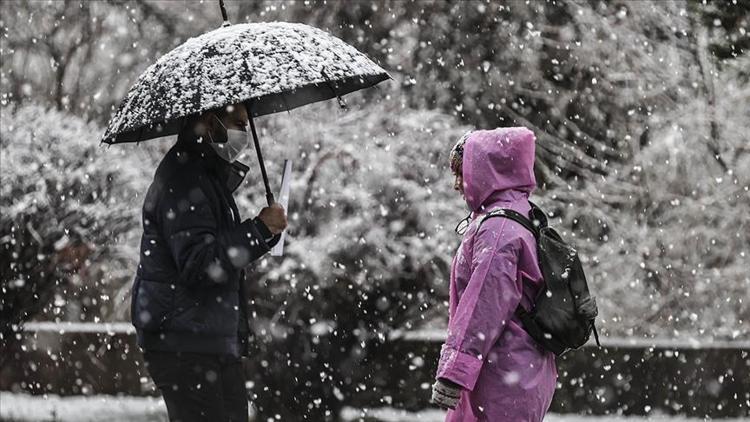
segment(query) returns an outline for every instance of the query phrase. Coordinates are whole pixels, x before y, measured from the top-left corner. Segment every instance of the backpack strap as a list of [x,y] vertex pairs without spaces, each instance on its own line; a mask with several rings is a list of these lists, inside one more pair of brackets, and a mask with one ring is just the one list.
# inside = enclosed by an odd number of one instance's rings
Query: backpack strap
[[[561,354],[566,350],[565,346],[548,336],[545,336],[543,331],[534,320],[532,314],[528,311],[519,303],[514,313],[521,322],[525,330],[535,339],[539,338],[543,339],[543,346],[552,351],[557,355]],[[479,227],[485,220],[495,217],[501,217],[510,219],[520,224],[534,235],[535,239],[538,239],[539,233],[539,229],[526,217],[514,210],[502,208],[494,210],[484,216],[480,222]],[[532,211],[536,206],[532,203]],[[546,225],[546,221],[544,221],[542,227]]]
[[510,219],[520,224],[532,233],[536,238],[538,235],[538,230],[529,219],[516,211],[511,209],[502,208],[494,210],[484,216],[480,222],[477,231],[481,226],[485,220],[495,217],[502,217]]

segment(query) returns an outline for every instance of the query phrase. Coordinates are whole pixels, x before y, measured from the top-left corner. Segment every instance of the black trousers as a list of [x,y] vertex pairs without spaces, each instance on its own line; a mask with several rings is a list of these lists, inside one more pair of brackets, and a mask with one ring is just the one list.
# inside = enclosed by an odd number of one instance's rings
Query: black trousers
[[145,351],[144,358],[148,372],[162,394],[167,407],[170,422],[186,422],[199,421],[222,422],[226,421],[237,422],[248,422],[248,399],[245,387],[245,377],[241,358],[232,356],[177,352]]

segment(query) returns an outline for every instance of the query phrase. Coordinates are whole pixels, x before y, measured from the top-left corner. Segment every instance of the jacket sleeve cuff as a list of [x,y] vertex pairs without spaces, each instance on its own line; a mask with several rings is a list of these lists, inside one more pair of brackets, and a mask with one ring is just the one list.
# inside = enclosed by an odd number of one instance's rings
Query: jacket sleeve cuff
[[260,234],[263,238],[265,241],[265,239],[269,239],[273,237],[273,235],[270,230],[266,225],[260,218],[256,217],[252,220],[252,221]]
[[228,238],[225,244],[227,245],[229,258],[234,266],[238,268],[242,268],[272,249],[266,242],[253,221],[254,220],[247,219],[236,229],[225,234]]
[[[266,240],[268,237],[265,235],[270,233],[263,223],[256,218],[254,219],[248,219],[242,222],[240,226],[245,235],[245,241],[250,244],[251,247],[258,248],[266,252],[271,249]],[[261,231],[261,229],[266,230],[266,232]],[[262,225],[262,227],[258,226]]]
[[475,384],[481,370],[483,362],[481,358],[461,351],[447,345],[443,345],[440,356],[436,378],[442,378],[455,383],[470,391],[474,389]]
[[281,234],[274,235],[266,225],[260,218],[256,217],[253,221],[258,231],[269,248],[273,248],[277,244],[281,237]]

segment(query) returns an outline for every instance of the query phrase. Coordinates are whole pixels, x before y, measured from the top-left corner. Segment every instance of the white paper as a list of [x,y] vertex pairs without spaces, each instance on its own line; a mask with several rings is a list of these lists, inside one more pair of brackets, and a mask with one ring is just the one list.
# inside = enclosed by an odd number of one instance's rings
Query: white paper
[[[290,190],[292,164],[291,160],[285,160],[280,192],[277,201],[285,210],[288,216],[289,215],[288,206]],[[285,241],[286,229],[281,233],[281,237],[277,244],[272,248],[271,253],[272,256],[282,256]]]

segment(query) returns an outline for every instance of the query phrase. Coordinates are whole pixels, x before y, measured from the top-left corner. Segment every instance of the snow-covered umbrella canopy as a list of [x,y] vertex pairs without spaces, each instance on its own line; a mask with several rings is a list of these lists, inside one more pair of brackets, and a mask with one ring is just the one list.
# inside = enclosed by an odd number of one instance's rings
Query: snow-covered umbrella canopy
[[109,144],[140,141],[179,133],[187,116],[227,105],[245,102],[253,117],[291,109],[307,104],[336,97],[374,85],[389,78],[387,72],[355,48],[322,30],[298,23],[273,22],[228,25],[188,40],[155,62],[136,81],[111,119],[101,142]]

